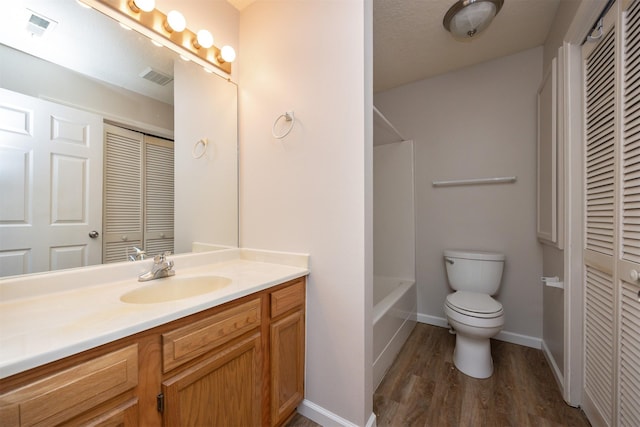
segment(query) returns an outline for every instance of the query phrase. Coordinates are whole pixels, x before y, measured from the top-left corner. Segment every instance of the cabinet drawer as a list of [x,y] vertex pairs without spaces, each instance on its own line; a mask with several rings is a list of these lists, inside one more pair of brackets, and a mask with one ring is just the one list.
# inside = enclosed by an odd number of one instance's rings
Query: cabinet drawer
[[261,319],[261,300],[259,298],[223,311],[210,317],[166,333],[162,334],[163,360],[163,372],[166,372],[211,350],[259,326]]
[[291,309],[304,304],[305,296],[304,278],[295,280],[290,286],[271,293],[271,317],[276,317],[286,312]]
[[135,344],[116,351],[109,353],[40,380],[21,388],[0,396],[0,419],[3,425],[29,426],[36,425],[57,425],[137,386],[138,380],[138,346]]

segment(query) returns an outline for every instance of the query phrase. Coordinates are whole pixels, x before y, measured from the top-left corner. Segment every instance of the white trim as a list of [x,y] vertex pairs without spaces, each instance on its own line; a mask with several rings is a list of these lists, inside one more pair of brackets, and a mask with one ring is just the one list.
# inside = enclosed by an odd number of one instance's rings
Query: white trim
[[440,327],[449,328],[449,324],[445,318],[418,313],[417,316],[417,320],[418,322]]
[[546,343],[543,339],[542,344],[542,351],[547,361],[550,366],[556,381],[560,390],[564,390],[564,378],[562,372],[558,366],[554,357],[546,344]]
[[375,413],[372,412],[368,421],[366,425],[366,427],[377,427],[377,418],[375,414]]
[[[308,400],[304,399],[297,409],[297,412],[324,427],[360,427],[355,424]],[[366,425],[366,427],[376,427],[376,416],[372,412]]]
[[564,40],[565,42],[579,45],[583,42],[589,31],[606,5],[608,0],[589,0],[587,1],[582,1],[578,8],[570,25],[565,34]]
[[564,301],[564,376],[563,399],[570,405],[579,406],[582,398],[583,366],[583,263],[582,254],[584,226],[583,221],[583,138],[583,102],[582,61],[581,46],[574,44],[565,43],[562,50],[564,57],[564,105],[561,113],[564,117],[564,149],[565,187],[564,191],[565,221],[564,279],[565,286]]
[[173,140],[174,138],[174,132],[173,130],[150,124],[126,117],[121,116],[104,111],[100,109],[77,104],[64,100],[47,96],[42,96],[39,98],[62,105],[74,108],[101,115],[104,122],[136,131],[149,134],[156,136]]
[[494,337],[494,339],[510,343],[524,346],[536,349],[542,349],[542,340],[541,338],[529,336],[511,332],[506,331],[502,331]]
[[[524,346],[536,349],[542,349],[542,342],[541,338],[529,336],[507,331],[502,331],[493,338],[495,339],[510,343]],[[449,328],[448,321],[444,318],[418,313],[417,316],[418,322],[441,327]]]

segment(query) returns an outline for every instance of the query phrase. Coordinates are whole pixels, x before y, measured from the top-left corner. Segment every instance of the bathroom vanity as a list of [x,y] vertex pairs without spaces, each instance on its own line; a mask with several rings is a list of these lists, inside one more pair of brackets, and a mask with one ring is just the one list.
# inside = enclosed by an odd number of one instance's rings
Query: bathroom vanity
[[[188,256],[176,256],[176,277],[206,277],[213,274],[230,279],[229,285],[213,292],[159,303],[124,303],[118,297],[146,285],[126,280],[20,297],[20,288],[2,288],[0,349],[0,426],[36,425],[145,425],[186,426],[191,425],[278,426],[287,421],[303,398],[304,378],[306,257],[289,256],[289,262],[273,253],[235,249],[219,253],[195,255],[197,262]],[[93,300],[93,310],[82,306]],[[109,270],[115,267],[101,266],[95,268]],[[192,266],[181,271],[180,264]]]

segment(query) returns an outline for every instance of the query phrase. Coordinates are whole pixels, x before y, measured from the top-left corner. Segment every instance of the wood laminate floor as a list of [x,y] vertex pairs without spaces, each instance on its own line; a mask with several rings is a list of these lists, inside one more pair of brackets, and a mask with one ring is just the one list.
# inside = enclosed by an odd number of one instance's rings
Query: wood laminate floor
[[[581,410],[565,405],[552,373],[541,351],[499,341],[492,340],[492,354],[494,362],[494,373],[492,377],[482,380],[471,378],[461,373],[454,367],[452,357],[456,338],[447,329],[418,323],[374,395],[374,408],[378,427],[424,426],[431,427],[465,426],[474,427],[503,427],[590,426]],[[297,414],[286,427],[315,427],[319,425]]]

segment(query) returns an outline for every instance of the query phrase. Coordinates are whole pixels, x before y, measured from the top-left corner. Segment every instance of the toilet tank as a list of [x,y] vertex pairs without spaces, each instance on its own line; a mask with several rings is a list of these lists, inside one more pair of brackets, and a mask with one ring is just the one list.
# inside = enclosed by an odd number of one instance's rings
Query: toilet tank
[[480,251],[446,250],[444,256],[448,280],[451,287],[455,290],[469,291],[489,294],[494,295],[498,290],[500,286],[504,263],[505,255],[499,253]]

